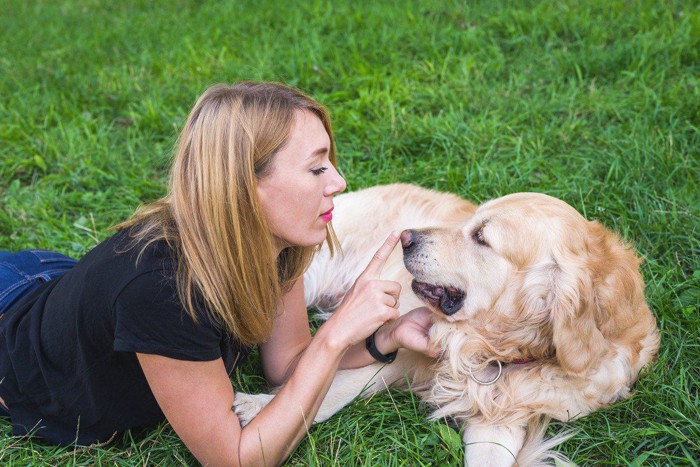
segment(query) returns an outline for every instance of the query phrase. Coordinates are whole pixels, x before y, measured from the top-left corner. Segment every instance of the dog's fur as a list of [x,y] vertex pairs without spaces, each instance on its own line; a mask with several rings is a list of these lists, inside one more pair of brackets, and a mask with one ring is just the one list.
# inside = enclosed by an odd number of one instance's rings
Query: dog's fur
[[[304,278],[308,306],[331,311],[341,300],[390,230],[412,229],[402,234],[403,256],[397,247],[383,269],[382,278],[401,282],[400,312],[427,305],[435,312],[430,338],[442,353],[437,362],[403,349],[393,364],[339,371],[315,421],[327,419],[368,387],[364,395],[381,390],[388,384],[411,384],[412,389],[436,409],[432,418],[449,417],[463,426],[467,465],[480,466],[535,465],[554,455],[549,449],[563,439],[543,440],[548,418],[569,421],[627,397],[642,367],[655,357],[660,340],[655,320],[646,303],[638,256],[619,238],[596,222],[589,222],[565,202],[542,194],[516,193],[476,206],[456,196],[401,184],[377,187],[337,197],[334,226],[341,241],[343,254],[331,258],[326,249],[316,258]],[[271,399],[270,395],[237,394],[236,402],[238,415],[245,424]],[[491,385],[479,384],[496,378],[499,361],[503,368],[501,377]]]

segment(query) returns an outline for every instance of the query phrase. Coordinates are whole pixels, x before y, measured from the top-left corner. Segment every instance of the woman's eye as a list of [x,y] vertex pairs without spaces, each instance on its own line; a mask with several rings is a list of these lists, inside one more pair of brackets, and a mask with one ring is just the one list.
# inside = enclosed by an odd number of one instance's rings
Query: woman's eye
[[317,169],[312,169],[311,172],[315,175],[320,175],[327,171],[327,167],[321,167]]

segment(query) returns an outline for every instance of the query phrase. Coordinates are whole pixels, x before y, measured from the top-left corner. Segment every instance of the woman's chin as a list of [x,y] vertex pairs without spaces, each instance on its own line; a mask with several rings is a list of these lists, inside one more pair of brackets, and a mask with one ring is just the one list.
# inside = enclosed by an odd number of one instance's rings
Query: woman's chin
[[326,234],[325,229],[322,234],[311,235],[303,237],[299,237],[294,239],[282,239],[278,238],[277,243],[282,249],[293,246],[298,247],[313,247],[322,245],[326,239]]
[[309,247],[313,247],[320,246],[325,242],[326,238],[325,234],[322,238],[311,241],[307,244],[300,245],[300,246]]

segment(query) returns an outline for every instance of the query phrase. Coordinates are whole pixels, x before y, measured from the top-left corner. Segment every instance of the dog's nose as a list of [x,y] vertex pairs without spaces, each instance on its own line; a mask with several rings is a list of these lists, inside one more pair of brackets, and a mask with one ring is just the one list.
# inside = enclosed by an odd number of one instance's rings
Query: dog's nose
[[416,237],[414,230],[404,230],[400,236],[401,243],[404,250],[408,250],[414,245]]

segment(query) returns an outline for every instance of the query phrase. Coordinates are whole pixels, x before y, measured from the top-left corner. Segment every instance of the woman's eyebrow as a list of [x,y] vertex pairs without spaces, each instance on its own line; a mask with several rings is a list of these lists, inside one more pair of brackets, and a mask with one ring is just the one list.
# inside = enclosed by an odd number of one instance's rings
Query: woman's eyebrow
[[329,150],[328,149],[327,147],[324,147],[317,149],[310,154],[307,158],[308,159],[309,159],[327,154]]

